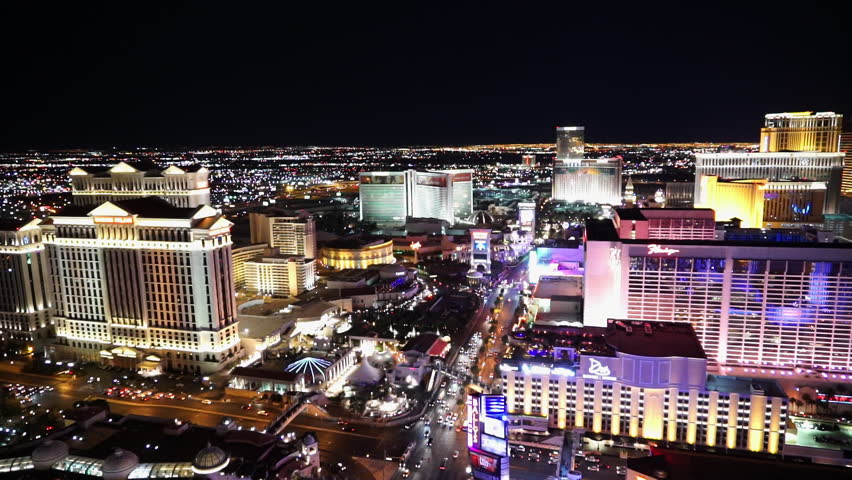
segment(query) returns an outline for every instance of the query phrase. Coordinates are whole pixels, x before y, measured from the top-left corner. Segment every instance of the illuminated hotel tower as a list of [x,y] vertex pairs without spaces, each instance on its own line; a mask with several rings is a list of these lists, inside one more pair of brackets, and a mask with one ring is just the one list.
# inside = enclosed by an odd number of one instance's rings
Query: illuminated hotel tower
[[842,178],[841,192],[843,196],[852,196],[852,132],[845,132],[841,134],[840,147],[840,151],[844,153],[845,157]]
[[806,151],[813,152],[839,152],[839,142],[843,121],[843,116],[832,112],[815,112],[807,111],[766,114],[765,119],[765,124],[761,131],[760,152]]
[[552,191],[552,199],[569,202],[581,202],[620,205],[622,197],[621,186],[621,179],[622,171],[621,160],[617,158],[584,159],[584,127],[557,127],[557,153],[553,168]]
[[42,227],[53,285],[57,342],[47,348],[54,359],[102,361],[150,372],[168,368],[196,373],[217,372],[241,354],[237,325],[232,273],[230,223],[213,207],[178,208],[159,198],[149,197],[103,203],[98,206],[72,206],[49,218]]
[[75,205],[89,205],[96,206],[107,201],[123,200],[151,196],[158,196],[178,207],[195,207],[211,203],[208,175],[209,171],[205,168],[197,165],[185,167],[169,166],[165,170],[153,165],[143,166],[120,162],[107,170],[85,167],[76,167],[69,172],[72,185],[72,200]]
[[31,348],[39,348],[42,342],[48,338],[50,325],[49,320],[51,304],[49,281],[44,262],[44,247],[41,241],[41,232],[38,219],[29,222],[7,221],[0,222],[0,350],[6,352],[27,351]]

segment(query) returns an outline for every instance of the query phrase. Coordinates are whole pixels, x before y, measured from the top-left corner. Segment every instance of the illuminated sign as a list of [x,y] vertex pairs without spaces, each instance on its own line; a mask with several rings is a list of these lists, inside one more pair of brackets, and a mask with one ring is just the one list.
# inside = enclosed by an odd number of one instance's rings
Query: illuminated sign
[[485,240],[489,239],[490,235],[490,232],[486,231],[472,231],[472,238],[476,240]]
[[124,224],[124,225],[133,223],[133,217],[129,216],[94,216],[93,219],[94,223],[99,224]]
[[518,367],[516,366],[504,364],[501,364],[499,368],[500,368],[501,371],[518,371]]
[[599,360],[590,357],[590,366],[588,370],[590,374],[602,376],[611,376],[611,371],[609,367],[602,364]]
[[468,448],[479,448],[480,426],[480,397],[477,395],[470,395],[468,400],[472,400],[468,403],[469,411]]
[[[490,435],[501,439],[505,439],[505,423],[502,419],[486,417],[482,417],[482,432],[488,435],[482,435],[481,442],[483,445],[486,437]],[[501,452],[493,452],[497,454]]]
[[473,180],[472,179],[471,173],[460,173],[456,174],[452,174],[451,176],[454,182],[469,181]]
[[475,240],[474,243],[474,250],[477,251],[486,251],[487,249],[487,241],[485,240]]
[[209,184],[208,185],[208,181],[198,181],[196,184],[196,188],[200,189],[207,188]]
[[604,358],[600,359],[586,356],[581,357],[581,362],[584,366],[582,370],[584,373],[581,377],[590,379],[614,381],[616,378],[613,367],[618,366],[616,365],[609,364],[610,358]]
[[508,444],[506,440],[497,438],[490,435],[482,435],[481,440],[481,449],[487,452],[502,456],[508,456]]
[[664,247],[660,245],[655,244],[651,244],[647,246],[647,252],[649,255],[662,254],[669,256],[676,253],[680,252],[680,250],[667,247]]
[[820,393],[816,395],[820,401],[826,401],[830,403],[848,404],[852,404],[852,396],[848,395],[834,395],[828,396],[824,393]]
[[470,451],[471,466],[476,469],[482,470],[490,473],[497,474],[499,471],[499,463],[498,459],[489,455],[483,453]]
[[507,406],[505,397],[501,395],[484,395],[482,398],[483,405],[482,409],[487,417],[498,418],[502,419],[503,415],[507,414]]

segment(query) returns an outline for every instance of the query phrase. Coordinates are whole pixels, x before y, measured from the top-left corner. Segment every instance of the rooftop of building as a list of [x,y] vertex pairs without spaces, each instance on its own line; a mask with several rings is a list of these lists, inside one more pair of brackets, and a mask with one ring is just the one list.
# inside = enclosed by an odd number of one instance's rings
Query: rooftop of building
[[301,255],[283,254],[276,254],[266,255],[249,260],[245,263],[277,263],[298,262],[303,262],[308,263],[314,261],[315,259]]
[[667,322],[655,322],[613,319],[609,319],[607,325],[605,336],[606,341],[615,351],[627,354],[650,357],[682,357],[706,359],[706,355],[691,324],[687,323]]
[[[176,207],[162,198],[154,196],[143,197],[125,200],[119,200],[107,202],[112,204],[130,214],[145,218],[174,219],[192,219],[200,209],[205,208],[204,206],[187,208]],[[95,210],[106,204],[102,204],[95,207],[91,205],[72,205],[65,208],[52,217],[85,217]]]
[[750,378],[733,376],[713,375],[708,375],[706,386],[707,391],[715,391],[731,393],[736,393],[740,395],[746,395],[759,394],[771,397],[787,397],[783,390],[775,381],[770,379]]
[[231,372],[230,375],[244,377],[259,378],[291,383],[296,382],[302,374],[300,373],[268,368],[235,367]]
[[[100,478],[100,471],[84,473],[87,467],[86,458],[116,467],[132,468],[146,464],[180,464],[187,468],[203,454],[219,451],[230,460],[222,472],[238,477],[257,478],[279,470],[283,466],[280,462],[290,455],[298,452],[299,442],[283,443],[277,436],[255,431],[228,429],[222,430],[177,422],[172,419],[131,415],[124,416],[112,415],[107,420],[94,424],[72,436],[68,434],[51,440],[45,439],[12,449],[5,449],[0,458],[10,458],[30,456],[38,449],[43,452],[47,449],[53,454],[68,461],[80,461],[83,469],[76,473],[70,465],[70,471],[50,470],[41,471],[35,470],[1,472],[0,478],[13,478],[19,480],[26,478],[74,479]],[[302,438],[310,443],[315,441],[315,435],[307,432]],[[143,467],[132,478],[149,478],[146,474],[142,476]]]
[[628,468],[648,478],[672,480],[713,480],[721,478],[740,479],[765,478],[775,480],[798,480],[809,478],[851,479],[852,475],[848,468],[808,463],[801,463],[790,461],[780,461],[778,458],[752,455],[737,456],[727,451],[724,456],[716,454],[654,448],[654,455],[630,458],[626,461]]
[[831,243],[803,242],[755,241],[731,240],[678,240],[656,239],[620,239],[614,224],[611,219],[593,219],[586,222],[586,241],[595,241],[618,242],[626,244],[648,245],[650,244],[692,246],[712,246],[721,247],[732,246],[755,247],[768,247],[836,249],[841,249],[845,250],[852,249],[852,243],[845,243],[835,242]]
[[355,235],[329,241],[324,244],[322,248],[341,249],[347,249],[352,250],[357,249],[361,249],[382,244],[391,241],[388,238],[379,236],[369,235],[362,235],[354,236]]
[[573,297],[582,296],[583,290],[583,280],[582,276],[544,276],[540,277],[533,293],[534,298],[555,300],[555,297]]
[[164,176],[163,173],[167,170],[176,168],[188,173],[196,172],[206,167],[198,164],[183,166],[172,166],[162,167],[150,160],[146,159],[136,159],[123,161],[111,166],[89,166],[75,167],[75,170],[79,170],[97,177],[109,177],[115,168],[119,173],[129,173],[142,172],[147,177],[155,177]]
[[357,269],[351,268],[334,272],[327,277],[327,280],[332,281],[349,282],[353,282],[374,277],[378,274],[374,269]]
[[606,329],[601,327],[584,327],[580,325],[552,325],[544,324],[540,325],[536,323],[529,330],[517,331],[512,334],[513,338],[509,352],[503,361],[536,361],[574,364],[574,359],[554,359],[553,354],[556,348],[571,348],[580,353],[609,356],[614,356],[614,349],[604,341]]
[[622,220],[634,220],[638,221],[647,220],[658,218],[708,218],[712,220],[716,217],[713,209],[707,208],[616,208],[614,213]]
[[401,350],[402,352],[415,351],[425,354],[428,353],[435,343],[440,341],[440,338],[438,334],[433,332],[427,332],[419,335],[408,342]]

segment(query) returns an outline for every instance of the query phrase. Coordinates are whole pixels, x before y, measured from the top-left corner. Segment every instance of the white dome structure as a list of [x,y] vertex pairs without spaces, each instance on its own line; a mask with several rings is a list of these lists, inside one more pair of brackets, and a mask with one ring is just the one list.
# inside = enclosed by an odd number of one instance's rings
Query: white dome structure
[[361,360],[361,365],[348,377],[348,381],[352,384],[357,385],[373,385],[379,382],[383,378],[383,373],[377,368],[370,365],[366,356]]
[[40,445],[32,452],[31,457],[35,470],[48,470],[55,464],[62,460],[69,454],[69,446],[63,442],[56,440],[47,440]]
[[139,464],[138,456],[132,452],[121,449],[117,449],[106,458],[102,466],[102,472],[105,480],[125,480]]
[[220,471],[229,464],[230,458],[222,449],[214,446],[209,446],[199,451],[192,463],[192,470],[195,474],[202,475],[211,475]]
[[475,225],[490,224],[494,223],[494,218],[491,214],[486,211],[479,210],[472,213],[472,215],[468,218],[468,222]]

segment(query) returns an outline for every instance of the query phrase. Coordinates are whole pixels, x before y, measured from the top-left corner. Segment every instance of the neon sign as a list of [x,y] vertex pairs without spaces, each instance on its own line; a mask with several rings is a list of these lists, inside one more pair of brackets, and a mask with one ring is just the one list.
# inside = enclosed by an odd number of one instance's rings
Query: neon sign
[[680,252],[680,250],[659,245],[655,244],[651,244],[646,248],[649,250],[646,252],[650,255],[659,254],[664,254],[668,256]]
[[609,367],[602,364],[599,360],[590,357],[590,366],[588,370],[590,374],[602,376],[611,376],[611,371]]
[[480,397],[476,395],[469,395],[467,400],[468,414],[468,441],[467,443],[469,448],[479,448],[480,426]]

